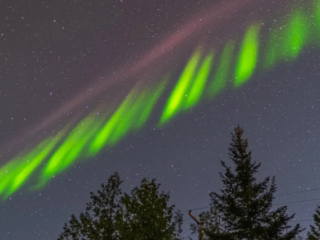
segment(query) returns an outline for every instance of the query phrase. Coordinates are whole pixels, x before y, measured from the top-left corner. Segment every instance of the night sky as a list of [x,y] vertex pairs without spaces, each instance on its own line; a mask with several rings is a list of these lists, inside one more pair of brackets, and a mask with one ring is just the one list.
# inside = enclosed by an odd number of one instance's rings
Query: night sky
[[[319,182],[320,178],[320,80],[320,18],[320,1],[220,0],[164,0],[54,1],[42,0],[24,1],[2,2],[0,16],[0,239],[18,240],[23,239],[42,240],[57,239],[64,224],[72,213],[79,214],[89,200],[89,192],[97,190],[117,170],[124,181],[123,189],[128,192],[141,181],[142,177],[155,178],[162,184],[162,189],[171,192],[171,202],[183,211],[209,206],[209,191],[219,191],[221,184],[219,176],[220,160],[228,162],[228,146],[231,140],[230,133],[238,123],[244,128],[254,160],[262,163],[258,179],[275,174],[278,188],[275,204],[287,204],[291,213],[297,213],[295,221],[307,227],[320,198]],[[185,211],[184,237],[189,235],[188,225],[192,222]],[[201,210],[193,210],[195,215]]]

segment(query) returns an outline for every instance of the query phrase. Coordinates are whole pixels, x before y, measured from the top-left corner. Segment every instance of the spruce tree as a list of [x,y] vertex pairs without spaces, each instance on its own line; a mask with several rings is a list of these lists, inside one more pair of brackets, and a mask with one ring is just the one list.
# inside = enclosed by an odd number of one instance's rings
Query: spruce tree
[[[243,138],[243,130],[238,125],[234,130],[229,150],[229,156],[235,166],[234,172],[224,161],[220,162],[224,170],[220,175],[223,185],[220,193],[211,193],[211,210],[203,214],[206,218],[205,225],[210,226],[205,230],[209,239],[226,239],[269,240],[294,240],[302,230],[299,224],[292,227],[288,224],[296,215],[286,215],[287,207],[285,206],[272,210],[272,204],[276,190],[275,177],[268,177],[259,182],[256,177],[261,164],[251,160],[251,153],[248,149],[248,141]],[[211,224],[218,217],[211,214],[216,207],[219,213],[219,226]]]
[[318,205],[316,209],[316,211],[314,215],[313,214],[314,225],[316,226],[311,225],[310,227],[310,231],[308,233],[308,240],[319,240],[320,238],[320,205]]

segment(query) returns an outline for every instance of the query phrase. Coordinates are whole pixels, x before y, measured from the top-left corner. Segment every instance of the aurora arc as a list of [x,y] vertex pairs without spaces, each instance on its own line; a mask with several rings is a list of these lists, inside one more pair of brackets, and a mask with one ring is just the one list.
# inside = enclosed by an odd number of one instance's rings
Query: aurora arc
[[[269,33],[265,51],[262,51],[260,41],[260,24],[255,24],[248,27],[244,35],[235,63],[233,63],[232,58],[235,48],[235,42],[229,41],[225,44],[222,53],[218,56],[211,53],[202,58],[202,52],[197,48],[187,63],[165,105],[159,122],[162,126],[178,114],[199,104],[205,92],[212,98],[225,89],[231,80],[230,84],[234,89],[242,86],[248,81],[259,66],[259,58],[263,59],[260,67],[269,69],[281,61],[292,62],[296,60],[304,49],[311,44],[307,29],[309,17],[299,9],[291,13],[287,19],[281,24],[286,26],[280,30],[279,25]],[[149,118],[154,108],[165,89],[165,80],[154,87],[140,91],[135,87],[106,122],[105,118],[91,114],[83,120],[79,122],[77,126],[66,135],[62,132],[43,141],[30,151],[19,155],[0,168],[0,196],[4,199],[8,198],[19,189],[39,170],[40,175],[38,185],[42,187],[54,176],[67,170],[76,160],[96,155],[106,147],[112,147],[132,131],[136,131],[142,128]],[[314,8],[316,17],[315,27],[318,29],[316,46],[319,47],[320,35],[320,8]],[[314,1],[315,6],[320,6],[320,0]],[[212,66],[217,63],[216,69]],[[216,60],[213,62],[213,55]]]

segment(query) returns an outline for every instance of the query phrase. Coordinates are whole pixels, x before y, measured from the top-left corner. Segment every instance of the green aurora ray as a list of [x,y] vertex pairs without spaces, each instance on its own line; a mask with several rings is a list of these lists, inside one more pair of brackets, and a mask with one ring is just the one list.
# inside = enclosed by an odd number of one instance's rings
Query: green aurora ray
[[209,54],[204,60],[199,70],[196,75],[193,83],[189,90],[189,92],[186,96],[186,99],[184,103],[184,109],[188,109],[193,107],[199,102],[206,84],[211,68],[213,60],[213,54]]
[[259,48],[259,33],[260,27],[257,25],[252,25],[247,31],[242,42],[240,52],[238,58],[237,65],[236,63],[235,76],[234,85],[235,87],[239,87],[243,85],[252,75],[256,67],[258,58]]
[[318,35],[318,40],[320,37],[320,0],[315,0],[314,2],[315,16],[316,20],[315,20],[316,22],[315,23],[317,27]]
[[20,156],[11,161],[0,169],[0,195],[5,199],[12,195],[15,192],[26,182],[31,175],[40,165],[52,151],[56,146],[60,140],[63,134],[61,133],[56,136],[48,138],[42,142],[37,146],[29,153],[24,156]]
[[41,175],[41,179],[37,187],[39,188],[44,186],[49,180],[57,174],[63,171],[72,165],[75,160],[80,157],[83,150],[86,145],[96,132],[100,126],[101,120],[95,118],[91,115],[85,119],[78,124],[69,134],[60,146],[50,158],[44,168]]
[[89,152],[91,156],[95,155],[100,152],[102,148],[106,145],[113,145],[118,142],[121,138],[131,130],[136,130],[142,127],[149,117],[154,106],[154,105],[163,92],[166,79],[161,81],[160,85],[153,89],[140,93],[135,90],[133,90],[121,104],[120,106],[98,133],[94,140],[90,143]]
[[270,35],[267,53],[265,57],[265,67],[268,69],[279,63],[281,61],[288,61],[292,62],[297,59],[304,47],[307,45],[309,37],[308,34],[308,25],[306,21],[307,18],[302,12],[297,10],[291,15],[288,22],[285,27],[277,26],[275,30]]
[[201,54],[199,50],[196,50],[196,51],[191,58],[187,64],[180,77],[167,102],[165,109],[161,117],[160,121],[160,125],[162,125],[174,116],[180,111],[182,110],[183,103],[187,93],[187,91],[191,83],[200,59],[201,58]]
[[232,56],[234,49],[234,43],[230,40],[225,46],[220,58],[219,64],[215,74],[212,82],[208,88],[208,96],[211,98],[215,96],[225,88],[227,84],[228,78],[230,75],[230,70],[232,58]]

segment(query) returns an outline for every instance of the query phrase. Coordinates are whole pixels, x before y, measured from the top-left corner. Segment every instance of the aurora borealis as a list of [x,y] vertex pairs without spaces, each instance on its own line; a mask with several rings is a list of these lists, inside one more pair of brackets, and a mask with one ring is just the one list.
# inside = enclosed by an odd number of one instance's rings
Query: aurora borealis
[[[74,104],[74,109],[66,111],[61,119],[47,125],[41,126],[41,133],[32,130],[37,127],[32,127],[26,132],[36,132],[23,141],[14,140],[19,143],[1,153],[0,172],[0,196],[2,204],[10,204],[9,198],[17,199],[22,192],[35,196],[42,191],[49,191],[58,179],[67,178],[75,169],[82,168],[85,173],[86,167],[110,152],[121,152],[124,144],[131,139],[148,135],[146,131],[161,132],[161,136],[167,136],[164,132],[177,131],[176,136],[185,135],[178,122],[191,118],[198,119],[195,115],[201,115],[209,105],[221,103],[224,96],[234,96],[251,88],[251,84],[263,84],[269,74],[280,82],[281,76],[273,76],[275,69],[283,69],[294,68],[307,59],[306,54],[320,53],[320,1],[314,1],[290,3],[286,1],[284,10],[280,12],[280,6],[273,5],[268,10],[275,15],[260,17],[258,3],[245,1],[247,8],[256,13],[238,28],[227,21],[236,21],[237,17],[247,14],[239,2],[234,0],[234,5],[225,6],[225,15],[215,17],[221,21],[221,27],[211,27],[217,19],[207,17],[209,9],[214,9],[207,0],[202,2],[195,13],[188,11],[187,20],[204,12],[203,21],[198,27],[201,34],[192,33],[187,39],[194,39],[185,44],[182,36],[180,47],[164,49],[154,63],[136,60],[133,52],[140,51],[143,45],[140,34],[146,30],[136,29],[137,33],[120,28],[120,32],[130,32],[139,47],[135,47],[133,43],[126,43],[115,52],[106,57],[108,51],[112,52],[111,44],[102,50],[90,43],[90,37],[86,35],[87,43],[75,40],[73,46],[91,47],[87,54],[81,52],[81,57],[90,56],[86,63],[95,62],[85,74],[81,74],[82,67],[72,63],[76,58],[70,59],[67,54],[62,73],[70,72],[70,76],[56,83],[52,80],[44,80],[42,89],[57,98],[55,103],[27,109],[37,114],[29,118],[36,122],[74,102],[72,98],[73,87],[80,93],[81,99],[91,99],[85,103]],[[118,24],[127,17],[121,14],[135,4],[123,2],[105,3],[108,10],[106,15],[111,19],[121,17]],[[73,23],[79,16],[75,13],[69,20],[59,21],[59,28],[54,25],[57,21],[54,16],[50,21],[52,34],[62,41],[66,41],[63,29],[72,35],[73,31],[64,26],[64,22]],[[102,76],[96,83],[92,80],[95,71],[104,76],[106,71],[111,77],[105,92],[101,86],[107,82]],[[23,134],[25,127],[20,127],[14,134],[8,134],[3,141],[9,141]],[[147,46],[155,53],[161,45],[151,40],[148,34],[144,37],[151,43]],[[31,36],[41,39],[46,38],[36,31],[47,29],[35,26],[36,30]],[[138,162],[144,161],[130,155],[119,159],[131,159]],[[97,16],[107,22],[94,2]],[[112,44],[127,40],[120,34]],[[177,17],[182,30],[189,22],[183,21]],[[41,72],[32,78],[49,78],[49,74],[42,76]],[[227,111],[228,106],[223,104],[219,107],[221,112]],[[319,58],[310,62],[318,69]],[[227,32],[226,36],[218,37],[220,29]],[[44,60],[38,65],[47,64],[43,69],[49,69],[49,63]],[[192,136],[204,134],[194,128]],[[66,100],[57,93],[67,91]],[[169,32],[170,27],[158,26],[163,31]],[[68,78],[81,79],[76,83],[69,82]],[[137,140],[126,149],[131,149],[141,140]],[[78,31],[81,37],[81,31],[89,33],[89,27]],[[108,40],[107,33],[103,41],[98,39],[101,45]],[[132,58],[133,67],[129,66],[127,58]],[[156,30],[148,26],[151,36]],[[54,57],[58,59],[64,56],[62,52]],[[238,13],[232,17],[227,10]],[[25,97],[21,93],[21,98],[30,99],[30,94]],[[47,90],[54,85],[57,91]],[[171,145],[185,145],[174,141]],[[106,56],[95,53],[105,51]],[[248,113],[244,113],[242,119],[246,119]],[[153,23],[152,16],[146,17]],[[133,76],[124,75],[131,71]],[[269,5],[263,5],[261,0],[261,9]],[[139,74],[134,73],[140,66]],[[250,131],[250,123],[247,127],[246,131]],[[218,133],[228,136],[228,132]],[[162,176],[166,176],[166,171],[162,171]],[[162,5],[155,9],[166,8]],[[99,20],[92,18],[92,23]],[[162,149],[160,142],[157,149]],[[161,36],[159,42],[166,38]],[[225,125],[224,130],[231,126]],[[136,171],[131,172],[137,177]],[[99,34],[105,30],[99,29]],[[105,65],[111,68],[105,70]],[[1,92],[2,96],[9,94]],[[175,164],[169,164],[173,169]],[[120,69],[117,73],[114,68]],[[127,79],[133,79],[130,83]],[[149,148],[145,146],[141,150]]]

